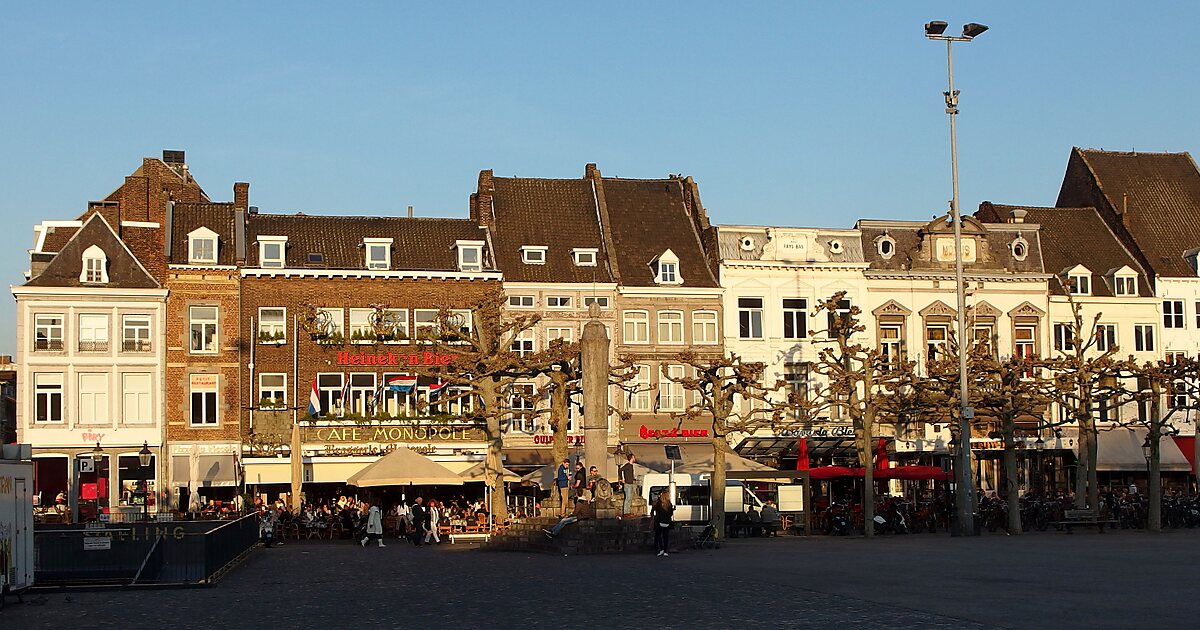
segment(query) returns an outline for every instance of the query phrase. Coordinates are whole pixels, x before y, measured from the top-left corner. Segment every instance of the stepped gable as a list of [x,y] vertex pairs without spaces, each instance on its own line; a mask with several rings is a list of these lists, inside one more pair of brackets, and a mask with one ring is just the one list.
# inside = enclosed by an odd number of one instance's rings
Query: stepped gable
[[[490,190],[479,190],[475,196],[490,197],[490,207],[484,208],[481,223],[489,225],[497,267],[504,272],[506,281],[516,282],[572,283],[613,282],[601,233],[596,191],[589,179],[552,179],[489,177],[484,176],[481,187],[490,182]],[[521,246],[546,246],[546,263],[538,265],[523,263]],[[596,249],[597,253],[597,266],[576,266],[571,251],[576,248]]]
[[[998,222],[1013,215],[1013,211],[1024,211],[1024,221],[1038,225],[1043,263],[1047,272],[1062,278],[1065,271],[1081,264],[1092,271],[1091,294],[1095,296],[1110,297],[1114,296],[1110,273],[1127,265],[1138,273],[1138,292],[1141,297],[1153,297],[1153,292],[1148,277],[1140,263],[1115,235],[1095,208],[1057,208],[995,204],[984,201],[976,215],[985,220]],[[1066,293],[1062,282],[1050,282],[1050,292],[1061,295]]]
[[224,203],[176,203],[171,214],[171,235],[171,248],[168,263],[175,264],[188,264],[189,248],[188,235],[193,231],[200,228],[206,228],[218,234],[217,253],[217,265],[232,266],[236,264],[236,241],[238,213],[232,202]]
[[[24,286],[45,287],[91,287],[137,289],[155,289],[161,287],[130,251],[100,214],[95,212],[73,235],[38,275],[27,282]],[[94,245],[103,250],[107,263],[108,282],[103,284],[85,283],[80,280],[83,271],[83,252]]]
[[1073,147],[1056,206],[1061,207],[1094,206],[1116,235],[1125,242],[1154,274],[1177,277],[1194,277],[1195,273],[1182,254],[1200,246],[1200,172],[1189,153],[1155,153],[1106,151]]
[[651,262],[669,249],[679,258],[680,287],[719,287],[698,234],[697,221],[707,223],[702,207],[695,211],[701,216],[693,217],[683,181],[677,178],[645,180],[606,178],[602,179],[612,238],[622,284],[628,286],[657,286]]
[[[458,261],[454,243],[459,240],[486,241],[486,232],[468,219],[342,216],[291,214],[251,214],[248,218],[248,266],[259,266],[259,249],[256,242],[259,236],[287,236],[285,268],[365,269],[363,238],[392,238],[390,270],[458,271]],[[309,263],[309,253],[323,254],[324,263]],[[489,260],[485,249],[484,262]]]

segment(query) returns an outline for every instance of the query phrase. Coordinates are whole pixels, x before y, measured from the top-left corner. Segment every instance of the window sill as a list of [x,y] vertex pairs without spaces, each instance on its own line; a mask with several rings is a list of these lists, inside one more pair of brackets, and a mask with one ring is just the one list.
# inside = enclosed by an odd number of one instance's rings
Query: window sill
[[263,341],[261,340],[256,343],[261,346],[280,346],[286,344],[286,340],[281,340]]

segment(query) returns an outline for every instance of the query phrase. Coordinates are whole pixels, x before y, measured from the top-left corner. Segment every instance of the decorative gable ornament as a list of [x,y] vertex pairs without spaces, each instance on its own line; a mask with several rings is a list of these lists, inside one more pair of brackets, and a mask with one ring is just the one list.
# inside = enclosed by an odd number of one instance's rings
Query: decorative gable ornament
[[957,311],[940,300],[937,300],[918,313],[925,318],[932,316],[948,316],[952,317],[956,315]]

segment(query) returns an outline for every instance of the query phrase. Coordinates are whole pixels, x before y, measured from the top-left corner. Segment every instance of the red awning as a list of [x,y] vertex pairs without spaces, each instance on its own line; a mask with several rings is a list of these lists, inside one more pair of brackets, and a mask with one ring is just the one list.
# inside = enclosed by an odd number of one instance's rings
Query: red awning
[[1194,475],[1197,470],[1197,463],[1195,457],[1195,436],[1173,436],[1176,445],[1190,464]]
[[[938,467],[932,466],[912,465],[878,469],[874,471],[874,479],[927,480],[949,480],[949,474]],[[809,472],[810,479],[816,480],[838,478],[861,478],[865,477],[863,468],[836,466],[827,466],[823,467],[812,468]]]

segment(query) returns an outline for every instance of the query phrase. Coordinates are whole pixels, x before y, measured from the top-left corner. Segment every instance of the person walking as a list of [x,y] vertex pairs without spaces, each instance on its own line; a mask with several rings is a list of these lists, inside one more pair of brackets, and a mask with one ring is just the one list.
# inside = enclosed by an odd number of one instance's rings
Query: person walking
[[675,506],[671,503],[668,492],[661,492],[651,511],[651,520],[654,531],[654,541],[658,556],[663,557],[668,556],[669,540],[669,533],[673,525],[673,513]]
[[570,466],[569,459],[564,459],[559,465],[556,471],[555,481],[560,503],[560,517],[564,517],[568,515],[568,511],[570,488]]
[[276,521],[276,512],[270,507],[265,507],[260,515],[259,529],[261,538],[264,548],[271,549],[274,539],[274,532]]
[[382,536],[383,532],[382,515],[380,508],[376,505],[369,505],[366,522],[366,534],[360,541],[360,545],[365,547],[368,541],[373,539],[376,540],[379,548],[384,548],[385,546]]
[[431,500],[426,510],[426,532],[424,538],[424,544],[430,544],[431,539],[438,544],[442,543],[438,532],[438,527],[441,515],[441,503],[436,500]]
[[410,539],[415,546],[419,546],[423,543],[424,535],[424,524],[426,513],[422,497],[417,497],[411,509],[411,517],[413,530]]
[[411,521],[411,511],[406,501],[403,501],[395,507],[395,532],[399,540],[404,539],[408,532]]
[[623,517],[632,517],[632,507],[633,499],[636,495],[638,491],[634,466],[636,460],[634,455],[631,453],[626,456],[627,461],[619,467],[619,478],[622,484],[622,488],[624,496],[623,503]]

